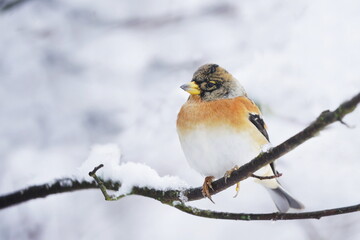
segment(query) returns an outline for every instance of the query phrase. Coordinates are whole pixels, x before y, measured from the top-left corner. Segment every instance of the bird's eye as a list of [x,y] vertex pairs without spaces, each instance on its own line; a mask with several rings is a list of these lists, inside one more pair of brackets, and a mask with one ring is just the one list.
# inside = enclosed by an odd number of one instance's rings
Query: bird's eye
[[206,88],[211,88],[215,86],[216,84],[213,82],[209,82],[206,84]]

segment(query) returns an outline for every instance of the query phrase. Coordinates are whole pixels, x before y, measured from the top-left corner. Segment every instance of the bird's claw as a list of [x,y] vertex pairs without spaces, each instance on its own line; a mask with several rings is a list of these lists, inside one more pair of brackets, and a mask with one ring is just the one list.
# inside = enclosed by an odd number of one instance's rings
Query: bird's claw
[[202,188],[202,192],[203,196],[208,198],[211,202],[216,203],[212,200],[211,196],[210,191],[210,188],[213,192],[214,190],[212,186],[212,182],[214,178],[213,176],[207,176],[204,181]]
[[238,195],[240,188],[240,182],[236,183],[236,189],[235,187],[236,193],[233,197],[234,198],[236,198]]
[[236,164],[233,168],[225,172],[224,176],[225,184],[227,181],[227,179],[231,177],[232,172],[233,172],[239,169],[239,168]]

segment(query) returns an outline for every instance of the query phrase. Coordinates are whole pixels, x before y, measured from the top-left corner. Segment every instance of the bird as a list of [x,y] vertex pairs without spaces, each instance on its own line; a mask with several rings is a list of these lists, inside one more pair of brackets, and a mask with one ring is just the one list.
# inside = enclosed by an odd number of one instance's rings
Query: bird
[[[189,98],[182,106],[178,114],[176,125],[181,147],[190,166],[206,178],[202,186],[202,194],[212,201],[210,192],[212,188],[211,181],[225,176],[225,180],[240,166],[250,161],[270,145],[266,124],[258,107],[248,96],[244,88],[235,77],[223,68],[216,64],[206,64],[199,67],[195,72],[191,81],[179,87],[190,94]],[[271,163],[258,170],[252,175],[257,183],[261,184],[267,189],[279,212],[287,212],[290,208],[297,209],[303,209],[304,205],[289,194],[280,183],[277,177],[281,175],[275,170],[275,164]],[[236,189],[238,193],[239,187],[238,183]]]

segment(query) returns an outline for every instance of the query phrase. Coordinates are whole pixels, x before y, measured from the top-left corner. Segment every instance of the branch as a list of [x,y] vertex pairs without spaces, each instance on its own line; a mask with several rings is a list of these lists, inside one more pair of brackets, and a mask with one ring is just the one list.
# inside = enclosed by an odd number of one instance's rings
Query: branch
[[251,174],[251,177],[256,178],[260,180],[272,179],[281,177],[282,175],[282,173],[278,173],[278,171],[275,175],[271,176],[260,176],[253,174]]
[[[356,107],[360,101],[360,92],[356,96],[340,105],[335,111],[325,111],[312,123],[306,128],[283,143],[271,149],[267,153],[262,153],[254,159],[237,170],[232,172],[231,176],[226,181],[222,178],[212,183],[214,191],[210,194],[215,194],[251,176],[258,169],[272,162],[316,135],[327,126],[337,121],[342,122],[343,117],[352,112]],[[142,188],[134,186],[130,194],[144,196],[152,198],[174,207],[182,211],[198,216],[227,219],[250,220],[266,220],[318,218],[323,216],[327,216],[359,211],[359,205],[313,212],[293,213],[250,214],[246,214],[224,213],[198,209],[184,205],[183,203],[175,204],[178,201],[193,201],[203,198],[201,191],[201,187],[186,189],[182,191],[176,190],[163,191],[145,187]],[[61,179],[51,183],[29,187],[4,196],[0,196],[0,209],[7,207],[33,199],[47,196],[51,194],[74,191],[76,190],[96,188],[99,187],[93,182],[79,181],[72,179]],[[105,189],[115,190],[120,187],[120,183],[116,183],[109,181],[104,183]],[[93,171],[94,176],[96,171]]]
[[318,211],[297,213],[283,213],[277,212],[264,214],[238,213],[218,212],[200,209],[185,205],[186,204],[180,203],[182,204],[175,204],[172,206],[182,211],[192,215],[208,218],[220,219],[231,220],[248,220],[246,221],[255,220],[286,220],[309,219],[319,219],[323,217],[331,216],[349,213],[353,212],[360,211],[360,204],[339,208],[330,209]]
[[[75,179],[69,178],[61,178],[63,179],[58,179],[52,182],[40,185],[31,186],[18,191],[13,192],[6,195],[0,196],[0,209],[6,208],[21,203],[34,199],[47,197],[49,195],[60,193],[71,192],[79,190],[92,189],[98,189],[99,187],[95,181],[90,182],[86,181],[79,181]],[[117,191],[122,184],[114,182],[108,181],[103,184],[108,189]]]
[[[219,212],[207,210],[200,209],[186,205],[182,202],[178,201],[174,201],[170,203],[168,201],[167,204],[178,209],[179,210],[195,216],[218,219],[235,220],[248,220],[246,221],[255,220],[284,220],[307,219],[319,219],[326,216],[331,216],[360,211],[360,204],[339,208],[330,209],[318,211],[297,213],[283,213],[277,212],[265,214],[263,213],[259,214],[247,213],[239,213]],[[125,196],[123,195],[118,197],[114,196],[108,194],[106,188],[103,183],[96,175],[96,171],[104,166],[101,164],[88,174],[93,177],[98,184],[106,200],[112,201],[117,200]],[[162,201],[158,198],[154,198],[160,201]],[[275,178],[276,176],[270,176]]]

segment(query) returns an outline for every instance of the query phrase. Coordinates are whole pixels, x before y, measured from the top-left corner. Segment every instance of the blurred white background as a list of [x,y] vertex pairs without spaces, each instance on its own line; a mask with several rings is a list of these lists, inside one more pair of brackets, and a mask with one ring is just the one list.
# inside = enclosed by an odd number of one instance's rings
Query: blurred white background
[[[0,195],[31,185],[73,174],[87,157],[92,144],[117,143],[123,151],[122,160],[144,163],[155,169],[160,175],[176,175],[193,186],[199,186],[203,181],[202,177],[188,166],[181,150],[175,128],[176,114],[188,96],[178,86],[191,80],[194,71],[203,63],[217,63],[235,75],[245,87],[250,97],[261,105],[273,144],[280,143],[305,127],[324,110],[334,108],[360,91],[360,2],[355,0],[336,1],[316,0],[309,1],[253,0],[234,1],[196,0],[169,1],[163,0],[107,1],[29,0],[10,9],[0,12]],[[264,222],[240,222],[208,219],[193,217],[148,198],[133,196],[114,202],[105,202],[99,190],[90,190],[58,195],[32,201],[0,211],[0,239],[208,239],[315,239],[360,239],[360,217],[357,213],[315,220]],[[336,123],[277,162],[279,171],[283,173],[282,182],[291,193],[305,204],[308,211],[359,204],[360,108],[344,119],[349,124],[358,126],[352,129]],[[222,211],[245,212],[272,212],[276,210],[266,190],[249,180],[242,183],[239,198],[233,199],[234,188],[214,196],[215,206],[206,199],[191,203],[196,206]],[[1,0],[0,7],[12,1]]]

